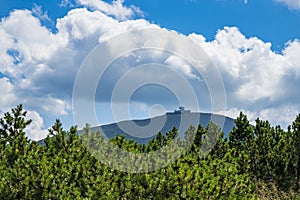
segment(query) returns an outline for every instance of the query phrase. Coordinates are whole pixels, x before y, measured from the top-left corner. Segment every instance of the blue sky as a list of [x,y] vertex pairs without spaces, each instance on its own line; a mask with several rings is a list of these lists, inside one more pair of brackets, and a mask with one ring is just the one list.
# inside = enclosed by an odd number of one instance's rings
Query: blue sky
[[284,6],[271,0],[256,1],[256,0],[245,2],[241,0],[226,0],[204,1],[197,0],[193,1],[189,0],[179,0],[170,2],[166,1],[142,1],[130,0],[125,3],[137,5],[144,11],[146,19],[152,21],[170,29],[176,30],[185,34],[193,33],[193,32],[205,35],[208,40],[213,40],[217,29],[218,30],[226,26],[237,26],[247,36],[255,36],[261,38],[264,42],[271,41],[274,49],[278,50],[282,48],[288,40],[298,38],[300,31],[300,15],[299,11],[291,10]]
[[[286,128],[300,111],[298,88],[300,81],[300,4],[298,0],[267,0],[261,1],[247,0],[212,0],[208,1],[194,0],[177,0],[173,1],[151,0],[102,1],[98,0],[56,1],[36,1],[0,0],[0,69],[0,114],[20,103],[22,103],[36,123],[30,127],[28,137],[35,139],[42,138],[56,118],[60,118],[67,127],[74,124],[72,105],[72,90],[80,66],[91,50],[98,45],[121,33],[135,29],[153,27],[161,29],[173,30],[198,43],[219,69],[223,79],[226,96],[226,108],[218,112],[234,117],[242,110],[247,114],[252,122],[257,117],[270,120],[272,124],[280,124]],[[186,62],[165,53],[161,54],[141,51],[117,60],[112,66],[102,84],[98,88],[95,107],[97,116],[101,124],[114,121],[109,100],[111,93],[107,88],[113,88],[126,69],[130,70],[131,66],[150,62],[159,62],[183,74],[195,90],[201,101],[200,111],[210,112],[211,103],[207,97],[207,89],[203,84],[202,77]],[[129,108],[131,117],[136,118],[148,117],[149,113],[156,114],[175,109],[178,103],[169,90],[148,85],[136,91],[131,99],[132,103]],[[118,102],[122,107],[124,102]]]
[[[291,9],[284,5],[273,0],[265,0],[263,1],[249,0],[246,4],[244,0],[215,0],[211,1],[189,0],[176,0],[171,3],[167,1],[157,0],[150,1],[128,0],[123,3],[128,6],[134,5],[140,8],[144,13],[143,17],[149,21],[166,28],[178,31],[184,34],[197,33],[205,35],[208,40],[213,40],[217,30],[227,26],[237,26],[247,37],[256,36],[266,42],[272,42],[274,50],[281,50],[287,41],[295,39],[300,35],[300,12],[296,9]],[[83,6],[79,5],[71,5],[62,6],[63,2],[61,0],[51,1],[36,1],[0,0],[0,17],[7,17],[11,11],[15,9],[27,9],[31,10],[35,5],[42,6],[43,10],[47,12],[49,17],[54,22],[50,23],[46,20],[42,20],[42,24],[55,31],[55,20],[64,16],[70,9]]]

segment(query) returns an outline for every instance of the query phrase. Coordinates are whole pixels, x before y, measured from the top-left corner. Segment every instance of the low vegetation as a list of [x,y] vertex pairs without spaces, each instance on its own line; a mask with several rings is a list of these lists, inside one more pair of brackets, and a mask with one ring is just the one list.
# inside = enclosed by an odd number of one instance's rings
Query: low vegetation
[[[186,132],[184,138],[178,137],[178,133],[176,128],[164,135],[160,133],[146,145],[126,140],[125,136],[117,136],[108,141],[99,133],[91,133],[88,124],[80,137],[76,135],[76,126],[67,131],[63,129],[62,125],[58,119],[50,130],[43,146],[26,138],[24,128],[32,122],[25,120],[26,111],[20,105],[0,119],[0,199],[300,199],[299,191],[300,175],[300,115],[298,115],[292,125],[285,131],[280,126],[272,127],[268,121],[257,119],[254,127],[249,123],[247,116],[242,113],[235,121],[236,125],[230,133],[228,138],[224,138],[220,128],[213,121],[206,127],[190,127]],[[134,157],[126,161],[121,159],[120,149],[137,154],[154,152],[175,141],[181,149],[186,148],[188,141],[192,141],[190,148],[178,159],[161,169],[144,173],[134,173],[126,172],[126,168],[121,172],[95,158],[117,155],[115,162],[121,166],[133,166],[142,159]],[[212,144],[210,137],[211,133],[219,135],[217,142],[206,156],[202,156],[202,146]],[[155,167],[168,160],[168,155],[160,160],[153,161],[146,166]],[[101,150],[94,152],[87,149],[87,144]],[[101,148],[109,142],[116,148]]]

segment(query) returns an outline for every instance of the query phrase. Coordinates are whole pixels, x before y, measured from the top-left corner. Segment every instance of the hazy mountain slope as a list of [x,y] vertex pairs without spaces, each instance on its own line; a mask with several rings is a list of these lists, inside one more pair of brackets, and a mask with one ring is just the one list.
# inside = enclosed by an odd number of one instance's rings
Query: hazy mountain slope
[[[155,117],[150,119],[136,120],[131,120],[94,127],[91,128],[92,131],[99,131],[104,134],[107,138],[111,138],[117,134],[124,134],[127,139],[132,139],[140,143],[146,143],[152,138],[160,131],[163,133],[165,133],[173,128],[174,126],[178,128],[181,136],[185,132],[190,125],[197,127],[200,122],[205,128],[211,120],[223,127],[222,129],[226,137],[234,125],[234,119],[220,115],[215,115],[208,113],[193,113],[176,114],[170,113],[160,116]],[[79,131],[79,135],[80,133],[83,131]]]

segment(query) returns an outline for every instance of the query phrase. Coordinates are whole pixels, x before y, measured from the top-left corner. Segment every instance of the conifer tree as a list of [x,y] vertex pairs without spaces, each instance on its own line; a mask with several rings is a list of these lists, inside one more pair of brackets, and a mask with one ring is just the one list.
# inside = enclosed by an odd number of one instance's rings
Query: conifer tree
[[233,146],[237,148],[242,148],[242,146],[250,144],[253,140],[254,136],[253,131],[253,129],[246,115],[241,112],[240,111],[240,115],[234,120],[235,124],[229,135],[229,143]]
[[300,113],[296,118],[292,125],[293,132],[294,136],[294,141],[296,153],[296,190],[299,190],[300,188],[300,182],[299,184],[300,178]]

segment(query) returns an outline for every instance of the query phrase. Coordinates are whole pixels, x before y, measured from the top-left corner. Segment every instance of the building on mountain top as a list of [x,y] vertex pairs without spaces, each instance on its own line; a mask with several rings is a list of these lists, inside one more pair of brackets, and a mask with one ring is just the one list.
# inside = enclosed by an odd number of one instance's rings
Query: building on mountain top
[[180,105],[179,110],[174,110],[174,112],[168,113],[166,114],[178,114],[191,113],[191,111],[187,109],[184,108],[186,107],[181,106]]

